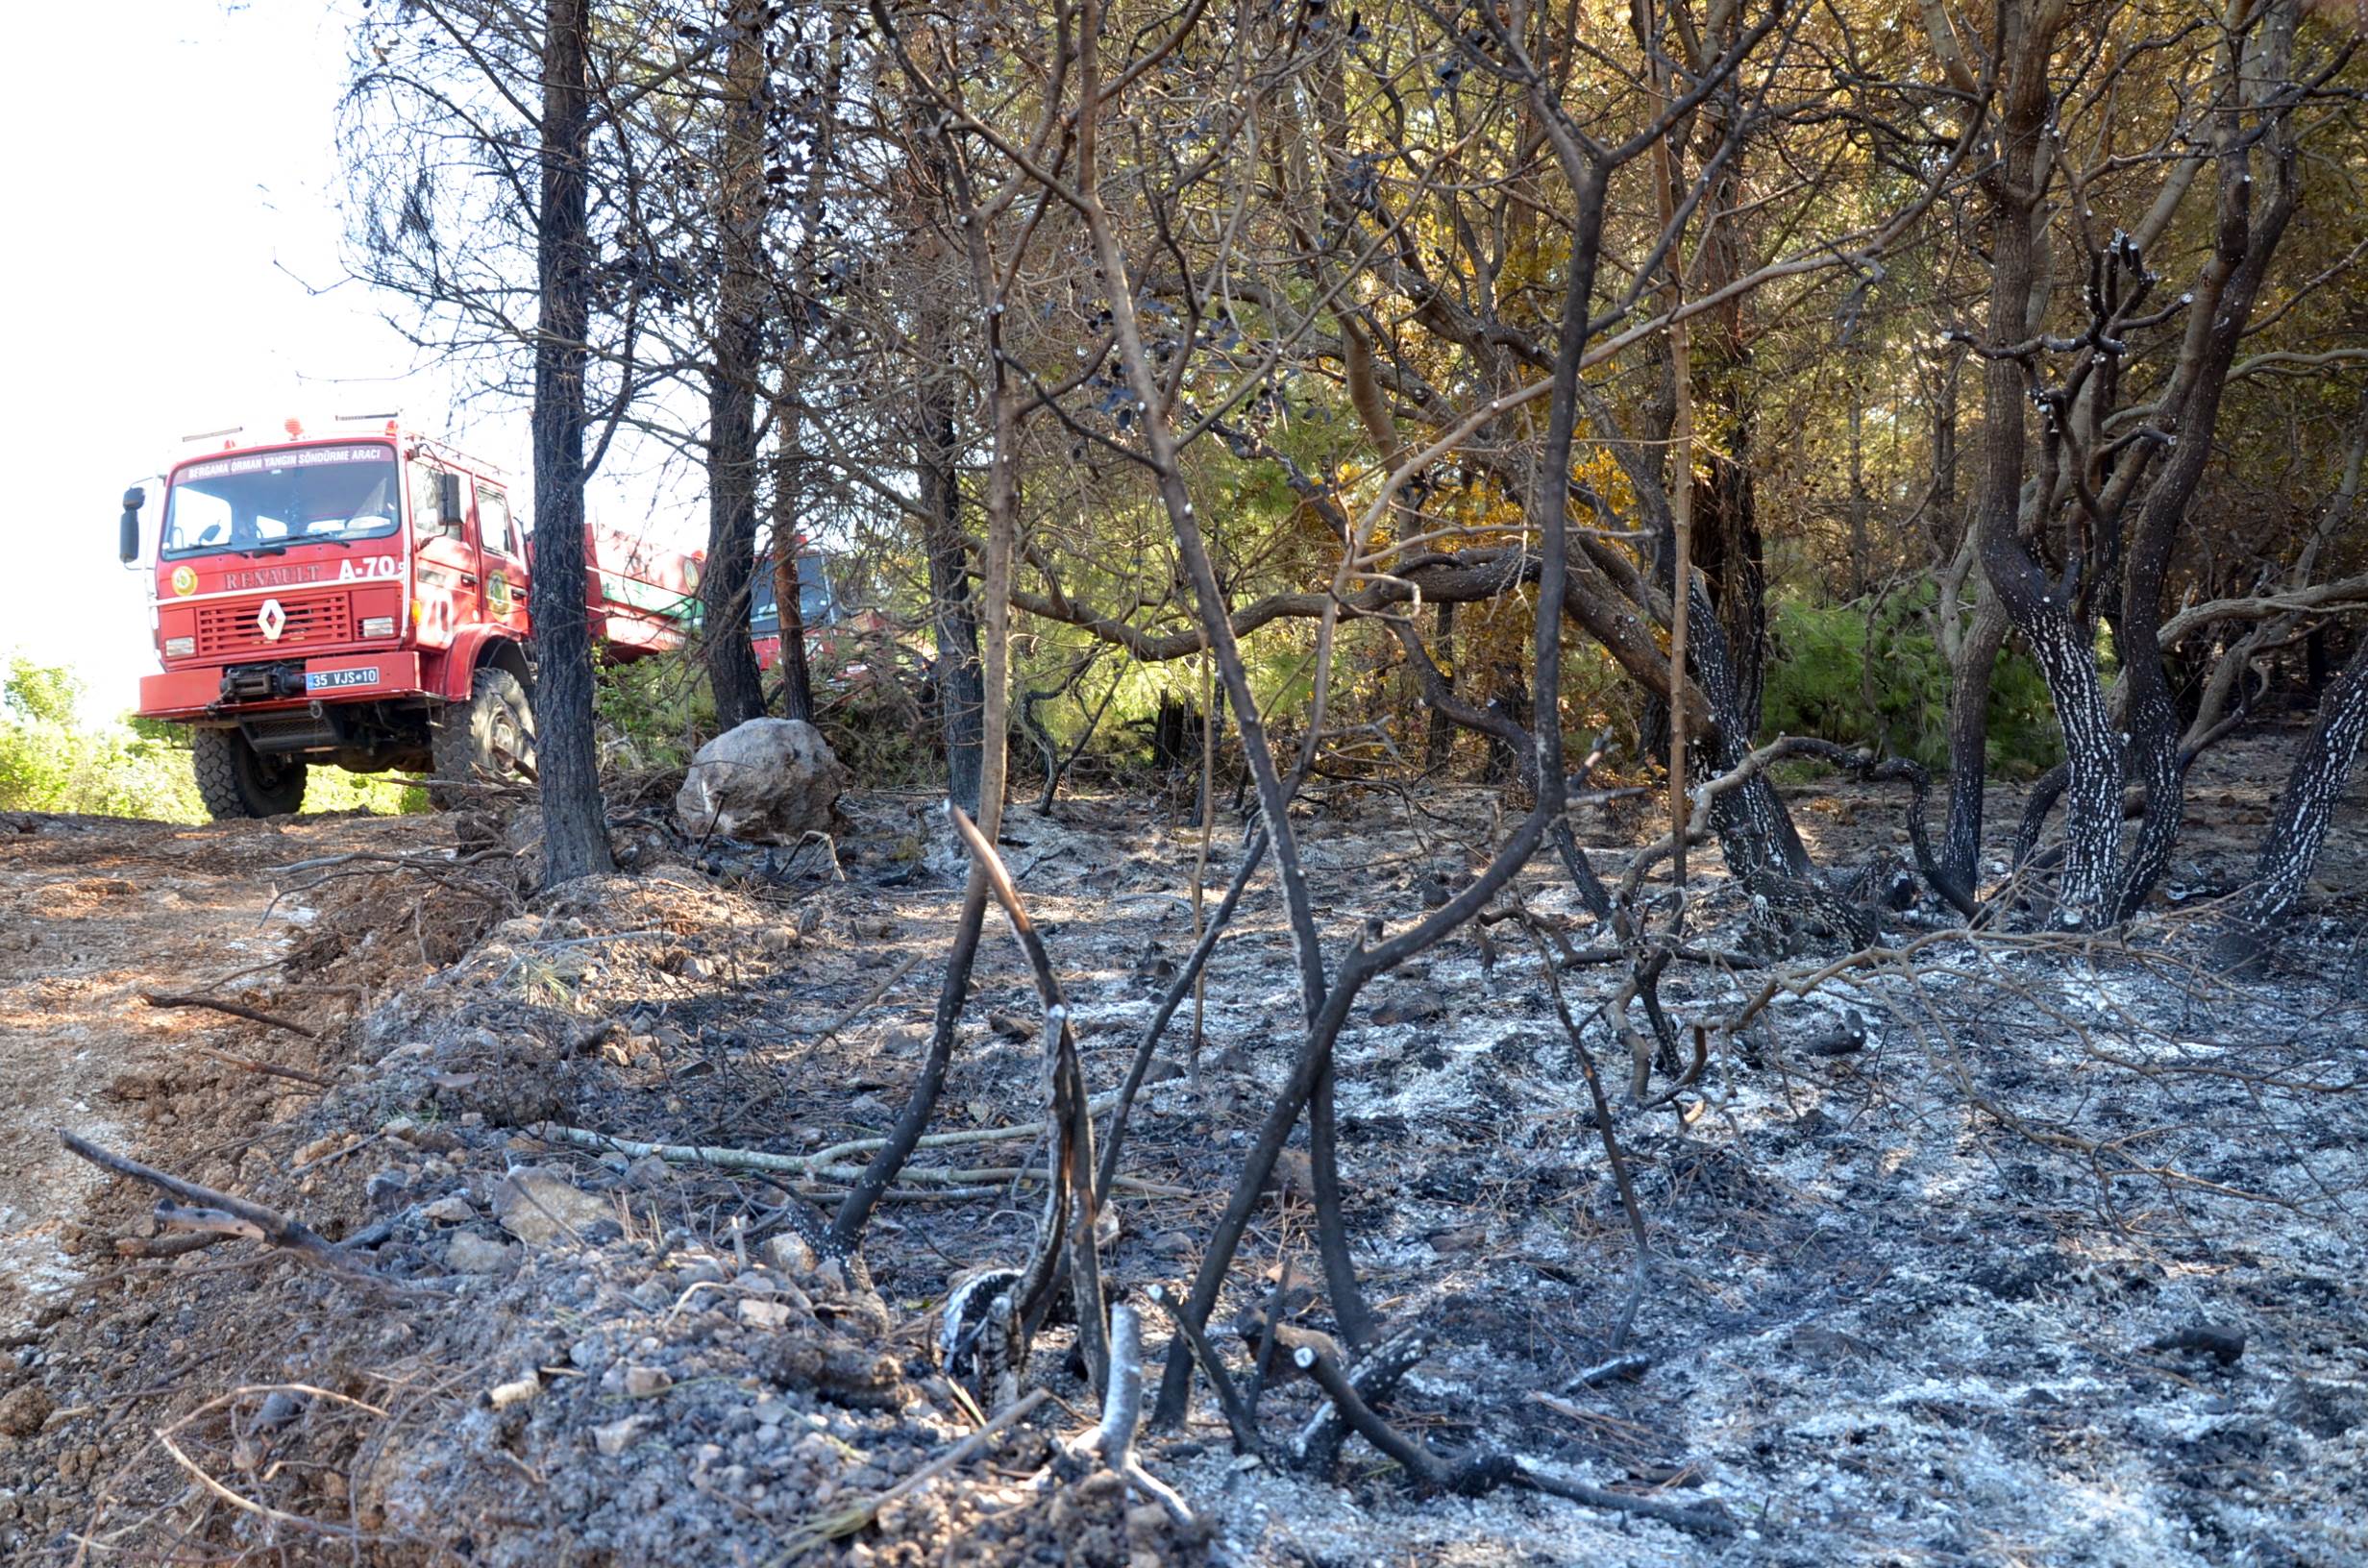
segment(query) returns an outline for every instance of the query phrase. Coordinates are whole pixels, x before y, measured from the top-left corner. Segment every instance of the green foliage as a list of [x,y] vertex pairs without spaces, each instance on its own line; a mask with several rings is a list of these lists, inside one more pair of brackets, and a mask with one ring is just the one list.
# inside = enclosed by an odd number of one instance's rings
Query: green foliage
[[698,746],[716,732],[715,705],[703,678],[703,670],[688,650],[678,655],[604,666],[594,689],[594,707],[604,766],[629,773],[687,766]]
[[203,820],[187,760],[167,743],[116,724],[94,730],[81,725],[75,710],[82,687],[67,670],[37,664],[21,655],[11,657],[0,684],[0,809],[71,812],[180,821]]
[[[1789,599],[1776,600],[1772,620],[1773,642],[1763,712],[1764,733],[1809,735],[1843,744],[1872,744],[1936,768],[1946,767],[1949,673],[1931,630],[1930,596],[1896,598],[1871,609],[1865,601],[1823,607]],[[1994,672],[1988,705],[1988,756],[1991,772],[2030,775],[2052,766],[2060,757],[2060,737],[2043,679],[2029,658],[2010,648]]]
[[[192,775],[185,728],[136,717],[99,726],[85,725],[76,713],[82,684],[67,669],[37,664],[20,655],[11,657],[0,686],[0,809],[73,813],[190,822],[207,820]],[[396,781],[315,766],[309,772],[305,812],[362,811],[384,815],[427,810],[424,791]]]

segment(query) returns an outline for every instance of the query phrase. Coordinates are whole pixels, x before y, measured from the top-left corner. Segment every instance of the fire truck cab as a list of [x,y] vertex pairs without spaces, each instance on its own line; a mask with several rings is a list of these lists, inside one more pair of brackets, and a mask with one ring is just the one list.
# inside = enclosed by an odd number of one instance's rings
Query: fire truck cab
[[[196,780],[215,819],[266,817],[297,810],[313,762],[367,772],[398,768],[432,773],[431,795],[448,805],[479,772],[532,774],[534,751],[529,608],[530,544],[500,469],[379,415],[369,425],[312,435],[291,419],[283,439],[254,445],[228,431],[219,449],[176,463],[164,479],[153,568],[153,625],[161,671],[141,680],[139,714],[191,725]],[[587,603],[601,631],[635,653],[680,646],[683,589],[669,575],[696,586],[696,559],[678,557],[671,572],[606,570],[588,538]],[[123,496],[122,558],[138,560],[144,490]]]

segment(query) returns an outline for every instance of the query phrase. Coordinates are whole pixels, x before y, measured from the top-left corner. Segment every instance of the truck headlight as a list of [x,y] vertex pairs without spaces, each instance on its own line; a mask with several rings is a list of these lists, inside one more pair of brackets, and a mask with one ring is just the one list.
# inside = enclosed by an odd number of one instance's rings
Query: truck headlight
[[163,643],[163,652],[166,657],[183,657],[193,656],[195,649],[195,642],[192,636],[167,637]]
[[365,638],[382,638],[392,637],[395,633],[395,618],[391,616],[362,618],[359,624],[361,636]]

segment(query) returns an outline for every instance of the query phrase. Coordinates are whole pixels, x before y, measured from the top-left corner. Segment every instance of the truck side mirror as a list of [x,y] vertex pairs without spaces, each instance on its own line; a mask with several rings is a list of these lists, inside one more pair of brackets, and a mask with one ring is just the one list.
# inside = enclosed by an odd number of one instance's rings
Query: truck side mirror
[[122,500],[119,540],[119,559],[127,565],[136,562],[139,552],[139,515],[147,498],[142,486],[132,486],[125,491]]
[[443,529],[448,536],[457,537],[462,533],[466,516],[462,499],[460,475],[446,470],[437,474],[438,509]]

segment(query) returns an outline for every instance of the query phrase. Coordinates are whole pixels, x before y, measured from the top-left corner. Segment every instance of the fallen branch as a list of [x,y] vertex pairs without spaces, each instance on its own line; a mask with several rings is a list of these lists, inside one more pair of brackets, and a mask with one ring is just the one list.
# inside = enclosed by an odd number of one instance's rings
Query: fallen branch
[[261,1241],[270,1239],[263,1227],[252,1219],[216,1208],[184,1206],[167,1199],[157,1202],[153,1212],[157,1224],[168,1231],[203,1234]]
[[[371,1271],[302,1223],[258,1204],[174,1176],[91,1143],[61,1127],[56,1134],[67,1151],[112,1173],[144,1182],[191,1206],[253,1227],[252,1237],[295,1254],[304,1261],[335,1271],[373,1277]],[[160,1220],[170,1211],[177,1215],[191,1213],[170,1205],[159,1205]],[[194,1227],[219,1231],[220,1226]]]
[[[636,1158],[654,1156],[671,1164],[701,1164],[720,1168],[782,1172],[842,1182],[855,1182],[862,1174],[861,1167],[818,1156],[790,1155],[720,1146],[666,1144],[637,1140],[558,1123],[545,1122],[529,1125],[524,1131],[546,1141]],[[1045,1179],[1041,1168],[1002,1166],[957,1169],[906,1167],[896,1179],[921,1185],[960,1185]],[[1116,1184],[1120,1189],[1151,1196],[1182,1198],[1195,1195],[1189,1188],[1121,1175]],[[1034,1128],[994,1130],[999,1137],[1042,1136],[1042,1124]],[[935,1135],[950,1144],[980,1140],[973,1134]]]
[[199,1053],[210,1059],[247,1072],[282,1078],[325,1090],[334,1087],[333,1080],[325,1076],[287,1066],[240,1057],[210,1048],[200,1046]]
[[[1433,1342],[1428,1333],[1411,1327],[1375,1345],[1347,1371],[1350,1384],[1367,1402],[1386,1398],[1431,1351]],[[1329,1401],[1319,1406],[1293,1442],[1291,1457],[1295,1467],[1320,1475],[1329,1475],[1347,1431],[1340,1409]]]
[[1398,1432],[1366,1404],[1334,1359],[1307,1345],[1294,1352],[1295,1362],[1323,1388],[1348,1427],[1425,1485],[1472,1497],[1516,1482],[1589,1507],[1648,1518],[1700,1533],[1725,1536],[1736,1530],[1732,1517],[1714,1505],[1690,1507],[1607,1489],[1542,1470],[1532,1461],[1503,1453],[1477,1452],[1447,1460],[1419,1440]]
[[877,1003],[917,967],[925,955],[923,951],[915,950],[859,1002],[843,1013],[815,1038],[812,1043],[817,1046],[827,1041]]
[[[147,1006],[163,1009],[190,1008],[210,1010],[292,1033],[310,1040],[318,1040],[318,1032],[308,1026],[234,1002],[201,995],[143,993],[141,999]],[[317,1080],[325,1085],[327,1080]]]

